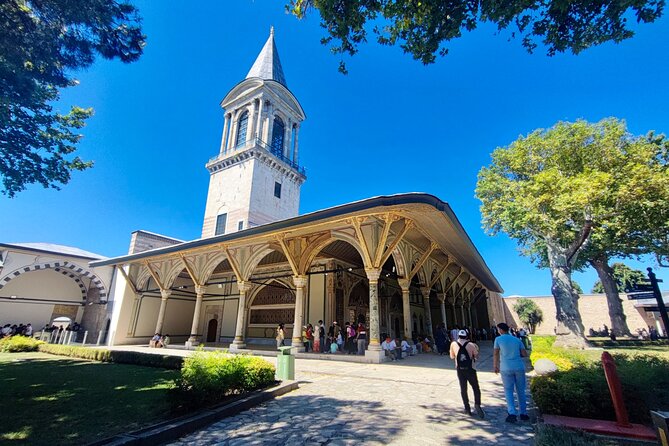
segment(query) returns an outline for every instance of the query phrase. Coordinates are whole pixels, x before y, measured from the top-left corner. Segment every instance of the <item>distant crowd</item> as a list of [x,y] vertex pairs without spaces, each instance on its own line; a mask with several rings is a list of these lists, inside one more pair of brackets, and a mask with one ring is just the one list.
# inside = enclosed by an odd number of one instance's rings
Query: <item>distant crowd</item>
[[[458,333],[462,330],[466,332],[468,339],[474,342],[482,340],[493,340],[500,335],[497,327],[493,325],[490,329],[482,328],[476,329],[457,325],[448,330],[445,324],[441,322],[434,331],[434,340],[430,336],[413,334],[412,338],[405,338],[393,337],[386,333],[381,333],[382,347],[392,359],[400,359],[404,356],[417,354],[434,352],[442,355],[448,352],[449,343],[459,339]],[[368,331],[365,324],[361,319],[357,324],[346,322],[342,328],[336,320],[328,327],[320,320],[314,325],[310,323],[302,327],[301,334],[301,340],[306,352],[333,354],[338,353],[364,355],[368,344]],[[520,339],[526,349],[531,349],[529,331],[523,328],[518,329],[510,328],[509,334]],[[277,348],[285,345],[286,341],[285,324],[279,323],[276,329],[276,342]]]
[[13,324],[6,323],[0,331],[0,338],[4,338],[14,336],[23,336],[32,337],[33,333],[33,328],[31,324],[24,325],[23,323],[18,324]]

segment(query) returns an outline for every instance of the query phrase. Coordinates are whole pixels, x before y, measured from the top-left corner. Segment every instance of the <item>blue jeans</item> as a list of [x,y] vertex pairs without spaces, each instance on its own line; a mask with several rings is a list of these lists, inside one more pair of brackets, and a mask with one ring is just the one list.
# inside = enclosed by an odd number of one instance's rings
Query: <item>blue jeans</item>
[[507,405],[507,410],[510,415],[518,415],[515,405],[514,387],[518,397],[520,414],[527,414],[526,387],[526,381],[525,370],[510,370],[508,371],[502,371],[501,374]]

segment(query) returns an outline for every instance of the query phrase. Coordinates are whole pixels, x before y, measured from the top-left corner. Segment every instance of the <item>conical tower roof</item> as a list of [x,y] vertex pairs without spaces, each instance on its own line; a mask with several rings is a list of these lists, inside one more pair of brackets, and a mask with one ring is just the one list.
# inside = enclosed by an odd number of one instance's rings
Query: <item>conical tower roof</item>
[[274,28],[272,27],[270,31],[270,34],[266,42],[246,77],[247,78],[260,78],[266,80],[273,80],[280,83],[287,88],[287,85],[280,61],[279,56],[274,40]]

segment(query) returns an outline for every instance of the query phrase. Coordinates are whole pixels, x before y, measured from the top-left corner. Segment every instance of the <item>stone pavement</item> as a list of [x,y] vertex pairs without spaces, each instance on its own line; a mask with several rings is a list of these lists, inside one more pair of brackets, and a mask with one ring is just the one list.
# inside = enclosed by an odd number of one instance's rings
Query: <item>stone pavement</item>
[[381,445],[385,444],[408,445],[475,445],[496,443],[500,445],[532,445],[533,429],[531,423],[505,424],[506,411],[500,377],[492,373],[492,355],[491,342],[483,344],[481,359],[477,364],[483,404],[487,416],[484,420],[463,415],[459,387],[452,360],[446,356],[424,354],[399,361],[381,364],[364,364],[302,359],[296,359],[296,377],[300,382],[300,389],[221,421],[172,443],[176,445],[324,445]]

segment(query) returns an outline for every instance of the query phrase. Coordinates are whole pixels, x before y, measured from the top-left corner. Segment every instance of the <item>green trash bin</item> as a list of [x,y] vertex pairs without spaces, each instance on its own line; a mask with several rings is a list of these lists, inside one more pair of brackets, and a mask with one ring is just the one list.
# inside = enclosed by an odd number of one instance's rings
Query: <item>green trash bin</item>
[[277,359],[276,378],[280,380],[295,380],[295,356],[291,354],[292,347],[288,346],[283,347],[279,347],[279,354],[277,355]]

